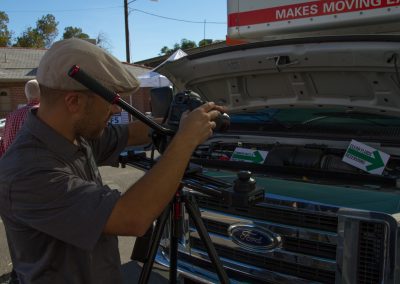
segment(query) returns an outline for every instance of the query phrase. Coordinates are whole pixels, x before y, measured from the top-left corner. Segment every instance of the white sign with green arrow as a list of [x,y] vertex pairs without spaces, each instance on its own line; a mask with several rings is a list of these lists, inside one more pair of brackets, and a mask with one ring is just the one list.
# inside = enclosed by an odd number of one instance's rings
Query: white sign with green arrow
[[251,149],[237,147],[233,153],[230,159],[232,161],[238,161],[254,163],[259,164],[263,164],[268,154],[268,151],[263,151]]
[[342,161],[354,166],[367,172],[372,174],[376,174],[381,175],[390,157],[389,155],[357,141],[356,140],[352,140],[348,147],[346,152],[342,160]]

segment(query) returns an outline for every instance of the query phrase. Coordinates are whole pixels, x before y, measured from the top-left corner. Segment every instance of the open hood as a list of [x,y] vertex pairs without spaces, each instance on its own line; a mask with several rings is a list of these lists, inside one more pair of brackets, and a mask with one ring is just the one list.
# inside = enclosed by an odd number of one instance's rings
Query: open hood
[[357,36],[306,38],[264,42],[229,47],[186,56],[175,61],[164,62],[156,71],[166,76],[181,91],[189,89],[201,95],[204,100],[216,102],[227,106],[231,112],[254,109],[262,107],[277,108],[308,107],[323,108],[327,107],[344,106],[351,110],[366,112],[400,116],[400,36],[381,36]]

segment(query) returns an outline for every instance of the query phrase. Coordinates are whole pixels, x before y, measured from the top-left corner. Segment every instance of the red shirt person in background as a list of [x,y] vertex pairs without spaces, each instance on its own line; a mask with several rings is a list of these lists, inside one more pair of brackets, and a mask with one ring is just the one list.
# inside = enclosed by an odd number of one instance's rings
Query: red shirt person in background
[[[24,123],[28,113],[30,109],[39,107],[40,94],[40,90],[39,85],[36,79],[28,81],[25,85],[25,95],[27,99],[27,104],[11,113],[6,116],[6,122],[4,132],[4,136],[0,143],[0,157],[2,156],[14,140],[18,132]],[[13,268],[10,275],[10,283],[17,284],[19,283],[17,276]]]
[[27,114],[30,109],[39,107],[40,93],[38,82],[34,79],[27,82],[25,86],[25,95],[28,101],[26,105],[18,109],[11,113],[6,116],[6,122],[4,131],[4,135],[1,142],[0,149],[0,158],[4,153],[13,142],[19,130],[22,126],[27,116]]

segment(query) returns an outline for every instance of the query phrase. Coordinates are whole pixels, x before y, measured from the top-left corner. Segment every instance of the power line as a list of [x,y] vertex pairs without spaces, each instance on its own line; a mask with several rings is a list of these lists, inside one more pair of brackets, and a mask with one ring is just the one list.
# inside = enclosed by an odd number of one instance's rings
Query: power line
[[222,24],[226,25],[226,22],[220,22],[204,21],[206,20],[200,21],[194,21],[190,20],[180,19],[169,17],[159,15],[151,13],[139,9],[133,8],[135,9],[130,9],[130,13],[132,11],[136,11],[152,16],[164,19],[176,21],[189,23],[200,24],[204,24],[205,22],[208,24]]

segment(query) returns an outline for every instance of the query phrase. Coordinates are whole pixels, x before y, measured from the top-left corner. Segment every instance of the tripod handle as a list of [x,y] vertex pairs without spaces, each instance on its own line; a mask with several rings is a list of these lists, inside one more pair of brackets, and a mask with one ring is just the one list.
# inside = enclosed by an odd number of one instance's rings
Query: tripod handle
[[69,71],[68,70],[68,75],[72,78],[74,79],[90,90],[99,95],[104,99],[110,103],[114,104],[118,101],[120,97],[117,93],[110,90],[101,84],[99,82],[89,75],[77,65],[73,65]]
[[123,100],[118,93],[114,92],[110,90],[104,86],[99,82],[88,74],[77,65],[73,65],[68,72],[68,76],[74,79],[93,92],[100,96],[108,102],[114,104],[116,104],[136,118],[144,123],[161,135],[172,136],[175,134],[175,131],[166,128],[160,125],[147,117],[142,113]]

